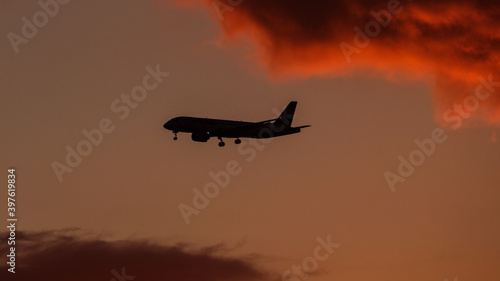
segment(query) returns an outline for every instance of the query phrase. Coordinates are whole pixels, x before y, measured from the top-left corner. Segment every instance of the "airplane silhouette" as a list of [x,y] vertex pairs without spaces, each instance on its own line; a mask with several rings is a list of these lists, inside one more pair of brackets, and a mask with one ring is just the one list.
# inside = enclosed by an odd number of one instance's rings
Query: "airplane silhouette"
[[173,118],[164,124],[164,129],[171,130],[174,134],[174,140],[177,140],[177,132],[192,133],[192,140],[198,142],[206,142],[212,137],[217,137],[220,141],[218,145],[222,148],[225,144],[222,138],[236,138],[235,143],[240,145],[241,141],[240,138],[269,138],[297,133],[299,133],[301,128],[310,127],[310,125],[295,127],[291,126],[297,103],[298,102],[292,100],[278,118],[259,122],[249,122],[226,120],[191,117],[177,117]]

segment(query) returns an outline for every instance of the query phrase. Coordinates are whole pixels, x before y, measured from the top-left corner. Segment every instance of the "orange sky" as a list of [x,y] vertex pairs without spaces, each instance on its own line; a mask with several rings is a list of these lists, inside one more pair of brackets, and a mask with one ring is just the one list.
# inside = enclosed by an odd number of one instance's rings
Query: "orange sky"
[[[433,4],[429,1],[400,2],[403,9],[348,62],[339,44],[355,44],[356,26],[363,27],[374,18],[369,12],[387,9],[388,1],[328,2],[318,1],[315,5],[298,2],[245,0],[219,16],[215,7],[205,1],[122,1],[116,2],[91,0],[59,4],[54,16],[31,37],[14,47],[7,34],[23,35],[23,16],[30,20],[43,8],[35,1],[3,3],[0,12],[4,24],[0,26],[1,86],[1,155],[3,170],[16,167],[17,185],[18,280],[110,280],[123,269],[138,280],[282,280],[283,274],[290,280],[302,280],[299,275],[286,274],[296,266],[316,266],[307,280],[378,281],[416,280],[498,280],[500,276],[499,174],[498,117],[498,86],[482,87],[480,94],[491,93],[466,117],[457,114],[455,104],[466,106],[480,83],[479,76],[498,82],[498,7],[483,1]],[[188,134],[180,134],[177,142],[162,126],[168,119],[182,115],[250,121],[270,120],[291,100],[299,101],[293,125],[313,125],[299,134],[277,138],[268,143],[244,141],[239,147],[228,139],[224,148],[217,147],[217,140],[195,144]],[[179,210],[179,204],[193,205],[194,192],[215,181],[210,175],[227,169],[228,163],[236,163],[241,171],[187,223]],[[86,137],[82,132],[98,129],[105,119],[111,129],[93,150],[59,179],[52,165],[56,162],[67,165],[67,147],[75,150]],[[433,131],[443,126],[446,139],[435,147],[403,182],[396,182],[392,191],[384,175],[388,172],[398,175],[401,158],[412,162],[420,149],[417,143],[433,139]],[[147,81],[158,84],[126,112],[116,110],[123,97],[142,84],[151,71],[166,74]],[[0,240],[0,280],[16,280],[6,267],[7,244],[5,231]],[[330,253],[319,241],[329,240],[338,246]],[[0,194],[0,202],[6,202],[6,191]]]

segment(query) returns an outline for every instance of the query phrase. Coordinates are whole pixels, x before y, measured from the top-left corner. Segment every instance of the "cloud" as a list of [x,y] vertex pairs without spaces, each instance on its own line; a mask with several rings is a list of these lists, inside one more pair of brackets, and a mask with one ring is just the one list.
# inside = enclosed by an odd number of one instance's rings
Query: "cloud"
[[[0,269],[0,280],[48,280],[55,281],[64,280],[87,281],[119,279],[116,274],[124,280],[145,280],[149,281],[172,280],[182,281],[187,280],[266,280],[265,274],[260,271],[247,259],[224,256],[225,248],[221,245],[198,250],[188,250],[186,245],[165,246],[146,240],[132,240],[110,241],[98,236],[86,233],[78,229],[67,229],[58,231],[32,232],[16,232],[16,273],[12,274],[7,271],[8,266],[4,255],[1,260]],[[7,243],[3,238],[0,247],[0,253],[9,253]],[[6,237],[5,232],[1,237]]]
[[[203,6],[209,9],[216,9],[224,15],[220,22],[224,38],[232,41],[247,38],[256,45],[255,59],[267,70],[271,79],[290,79],[320,75],[332,76],[347,75],[360,71],[383,76],[392,80],[412,80],[419,79],[432,82],[436,118],[445,126],[455,124],[445,119],[444,114],[456,104],[463,104],[467,97],[474,94],[479,83],[478,76],[486,77],[491,74],[494,81],[500,81],[500,35],[498,31],[500,8],[496,2],[480,0],[458,1],[447,0],[438,2],[427,0],[412,1],[380,0],[321,0],[315,1],[283,0],[189,0],[190,6]],[[500,85],[487,99],[482,100],[478,109],[470,110],[471,115],[464,123],[480,120],[488,124],[500,125]],[[235,2],[234,7],[225,8]]]

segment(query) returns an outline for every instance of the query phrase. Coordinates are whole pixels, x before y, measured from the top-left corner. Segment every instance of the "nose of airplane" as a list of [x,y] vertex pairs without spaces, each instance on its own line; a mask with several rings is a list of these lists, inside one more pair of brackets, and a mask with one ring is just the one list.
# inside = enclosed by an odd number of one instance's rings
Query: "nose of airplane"
[[171,122],[172,124],[171,120],[167,122],[163,125],[163,127],[168,130],[171,130]]

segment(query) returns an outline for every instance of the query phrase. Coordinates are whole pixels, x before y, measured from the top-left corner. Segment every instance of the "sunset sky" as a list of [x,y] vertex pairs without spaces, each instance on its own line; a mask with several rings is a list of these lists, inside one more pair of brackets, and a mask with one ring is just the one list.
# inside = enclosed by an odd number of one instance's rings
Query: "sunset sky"
[[[9,248],[5,226],[0,235],[0,280],[111,280],[126,271],[130,281],[187,280],[438,281],[495,281],[500,279],[500,128],[500,6],[492,1],[377,1],[202,0],[81,1],[45,0],[37,1],[5,1],[1,2],[0,79],[1,160],[5,187],[0,196],[2,219],[7,223],[7,169],[16,168],[16,274],[7,271]],[[293,126],[313,125],[300,133],[264,141],[244,139],[238,146],[229,138],[225,147],[218,147],[216,138],[204,143],[193,142],[189,134],[180,133],[177,141],[161,126],[176,116],[192,116],[257,122],[275,118],[292,99],[298,102]],[[206,186],[215,184],[221,188],[213,198],[199,199]],[[189,206],[195,213],[183,214],[179,206]]]

